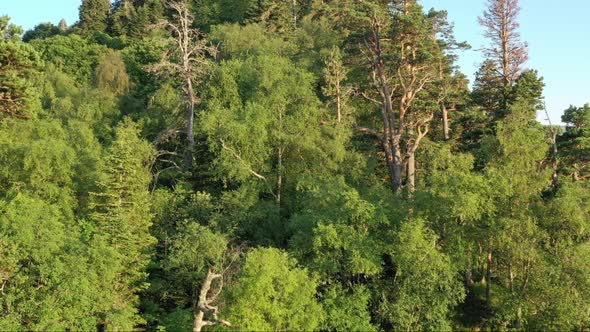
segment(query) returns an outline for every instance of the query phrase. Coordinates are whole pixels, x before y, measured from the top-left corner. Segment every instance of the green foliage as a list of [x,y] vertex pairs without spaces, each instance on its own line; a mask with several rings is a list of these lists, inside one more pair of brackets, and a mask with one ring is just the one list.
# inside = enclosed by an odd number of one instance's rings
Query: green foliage
[[148,187],[151,180],[151,175],[148,168],[152,161],[154,154],[153,147],[138,137],[139,131],[135,124],[129,120],[124,120],[116,129],[116,138],[106,152],[104,177],[99,180],[98,187],[99,191],[93,194],[90,207],[94,212],[90,215],[95,223],[94,237],[106,243],[115,250],[121,258],[122,269],[115,286],[120,308],[115,311],[108,312],[104,324],[110,326],[120,320],[129,326],[141,322],[136,312],[137,292],[145,287],[145,271],[149,258],[149,250],[155,239],[148,233],[151,222]]
[[91,43],[77,35],[70,35],[68,36],[57,36],[40,40],[34,40],[31,43],[40,54],[42,59],[53,64],[62,71],[72,76],[80,83],[87,83],[90,79],[94,70],[102,58],[107,52],[106,47]]
[[586,104],[582,107],[570,106],[564,113],[562,120],[566,125],[566,130],[558,139],[558,144],[559,158],[562,163],[561,172],[572,177],[574,181],[590,178],[590,161],[589,157],[590,147],[590,104]]
[[51,23],[42,23],[37,25],[31,30],[25,32],[22,38],[23,42],[30,42],[31,40],[49,38],[58,35],[62,32],[59,27],[56,26]]
[[95,78],[96,86],[100,89],[116,95],[121,95],[127,92],[130,88],[130,79],[126,71],[125,65],[120,54],[115,52],[111,52],[105,56],[97,66],[95,70]]
[[20,40],[20,36],[23,32],[22,27],[14,25],[15,24],[10,23],[10,16],[0,16],[0,29],[1,37],[0,41],[5,42],[16,42]]
[[325,314],[315,298],[317,281],[311,278],[305,269],[298,268],[295,261],[282,251],[271,248],[261,248],[253,250],[247,254],[244,265],[237,279],[228,296],[228,320],[238,329],[266,331],[275,330],[313,330],[319,327]]
[[[106,0],[83,0],[78,24],[42,23],[25,33],[2,15],[0,25],[0,330],[154,330],[183,331],[190,329],[196,314],[203,309],[207,320],[228,319],[232,327],[209,327],[213,330],[324,330],[329,331],[428,330],[535,330],[583,331],[590,328],[590,208],[589,172],[590,138],[590,105],[568,107],[563,117],[566,129],[557,136],[556,151],[550,152],[554,132],[536,122],[536,114],[543,106],[543,80],[535,70],[521,71],[507,83],[488,59],[481,65],[471,92],[456,66],[457,52],[466,46],[456,41],[444,11],[424,11],[418,1],[362,0],[185,0],[189,16],[187,45],[165,20],[180,22],[164,0]],[[399,152],[401,174],[411,175],[415,156],[415,181],[408,175],[400,190],[390,190],[392,153]],[[198,295],[209,271],[217,272],[206,303],[199,303]],[[192,138],[192,167],[180,165],[188,137]],[[187,99],[194,108],[195,122],[188,127]]]
[[[42,65],[39,55],[30,45],[22,43],[13,37],[12,34],[16,28],[9,24],[7,28],[2,28],[4,32],[4,39],[0,39],[0,120],[5,117],[27,118],[34,117],[39,108],[38,95],[34,82],[39,76],[38,72]],[[0,21],[0,25],[5,24]]]
[[350,291],[346,291],[339,287],[335,287],[328,290],[323,296],[321,301],[326,314],[322,329],[333,331],[378,331],[379,329],[371,323],[371,316],[369,310],[368,304],[370,297],[370,293],[364,286],[359,286]]
[[79,17],[80,21],[79,26],[83,34],[91,34],[95,32],[105,32],[106,30],[111,9],[111,5],[110,0],[83,0],[79,8]]
[[341,183],[323,183],[318,188],[307,193],[303,203],[304,209],[292,217],[291,228],[294,234],[291,240],[291,246],[294,253],[311,268],[326,280],[338,280],[344,282],[349,282],[360,276],[374,276],[382,271],[382,256],[385,252],[384,247],[382,229],[389,224],[386,212],[382,210],[378,204],[366,200],[355,190]]
[[165,268],[171,271],[175,276],[174,280],[183,281],[190,286],[196,285],[198,281],[204,278],[209,267],[213,267],[221,263],[223,257],[227,246],[227,241],[221,236],[212,232],[208,228],[195,223],[189,223],[179,231],[177,235],[172,238],[166,263]]
[[395,265],[395,275],[391,283],[387,282],[382,297],[381,310],[385,319],[397,330],[451,330],[451,318],[452,308],[464,298],[464,291],[457,277],[457,273],[448,256],[440,252],[436,245],[437,239],[433,232],[427,228],[422,220],[411,220],[403,223],[393,246],[392,258]]
[[33,120],[27,121],[8,119],[0,123],[0,181],[0,193],[5,197],[11,192],[25,192],[62,207],[66,211],[73,207],[71,192],[69,188],[72,183],[73,169],[75,162],[74,150],[69,146],[66,132],[57,121]]
[[26,195],[19,194],[14,197],[0,203],[0,272],[0,283],[2,283],[3,295],[0,301],[5,313],[0,319],[0,328],[8,330],[41,330],[66,329],[87,330],[95,328],[99,314],[114,304],[111,294],[112,281],[116,278],[117,260],[113,250],[99,243],[90,244],[81,241],[80,229],[77,223],[62,213],[60,207]]

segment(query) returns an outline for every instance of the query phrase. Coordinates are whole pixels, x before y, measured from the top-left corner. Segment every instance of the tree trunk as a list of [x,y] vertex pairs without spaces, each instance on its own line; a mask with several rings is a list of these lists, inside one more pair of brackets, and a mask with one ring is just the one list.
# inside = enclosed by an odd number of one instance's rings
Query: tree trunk
[[191,168],[193,161],[193,154],[195,145],[194,134],[194,104],[192,101],[188,110],[188,117],[186,134],[187,136],[187,150],[185,156],[185,160],[187,168]]
[[402,187],[402,166],[403,162],[401,154],[400,137],[396,135],[394,139],[394,143],[392,144],[393,156],[394,157],[393,164],[393,174],[394,172],[393,181],[394,192],[399,192]]
[[486,283],[486,288],[485,292],[486,296],[486,307],[489,312],[493,311],[492,310],[491,295],[491,270],[492,266],[493,254],[492,250],[489,250],[487,256],[486,273],[485,277]]
[[341,101],[342,97],[341,94],[341,90],[340,81],[337,81],[336,87],[337,91],[336,90],[337,100],[337,119],[338,123],[340,123],[342,118],[341,109]]
[[442,116],[443,124],[443,131],[445,141],[450,139],[449,130],[448,110],[446,106],[443,101],[443,103],[441,103]]
[[[219,287],[218,291],[209,298],[209,294],[213,280],[218,279],[223,280],[223,275],[214,273],[213,269],[209,269],[206,277],[201,287],[194,317],[192,329],[193,332],[200,332],[204,326],[209,326],[219,324],[227,326],[232,326],[229,322],[219,319],[217,315],[217,307],[210,304],[215,301],[220,293],[222,288],[222,283]],[[205,316],[206,314],[210,316],[211,320],[205,320]]]
[[276,194],[277,205],[280,213],[281,204],[281,200],[283,185],[282,167],[283,159],[283,148],[279,146],[278,151],[278,162],[277,169],[278,173],[277,182],[277,196]]
[[407,180],[406,186],[407,184],[409,193],[411,193],[415,192],[415,184],[416,178],[415,173],[416,169],[415,158],[415,152],[411,151],[409,152],[407,163],[407,172],[406,176]]
[[208,303],[207,296],[210,290],[212,282],[216,278],[220,276],[209,270],[200,290],[195,317],[193,323],[193,332],[200,332],[203,326],[205,312],[204,309]]

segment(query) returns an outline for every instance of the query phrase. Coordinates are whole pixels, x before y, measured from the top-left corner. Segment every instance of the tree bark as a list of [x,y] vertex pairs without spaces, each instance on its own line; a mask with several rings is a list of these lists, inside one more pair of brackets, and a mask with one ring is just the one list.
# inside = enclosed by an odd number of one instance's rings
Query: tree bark
[[194,103],[190,102],[192,103],[188,109],[188,117],[186,134],[187,136],[187,150],[185,156],[185,160],[187,168],[191,167],[194,160],[193,154],[195,145],[194,134]]
[[443,133],[445,141],[450,139],[449,128],[448,110],[443,101],[441,104],[442,115],[443,125]]
[[[213,269],[209,269],[206,277],[200,289],[196,311],[194,317],[192,329],[193,332],[200,332],[204,326],[207,326],[219,324],[228,326],[232,326],[229,322],[219,319],[217,315],[217,307],[211,305],[212,302],[216,300],[220,293],[222,288],[222,283],[216,293],[211,296],[209,296],[213,280],[218,279],[222,280],[223,276],[222,274],[216,274]],[[205,316],[206,314],[210,316],[212,320],[205,320]]]
[[486,307],[489,312],[493,311],[492,310],[491,295],[491,271],[493,258],[493,254],[492,250],[489,250],[487,255],[486,264],[486,272],[485,276],[486,284],[486,288],[485,292],[486,296]]
[[406,184],[408,188],[408,192],[412,194],[415,190],[416,186],[416,178],[415,173],[416,169],[415,152],[411,151],[408,156],[407,165],[407,182]]

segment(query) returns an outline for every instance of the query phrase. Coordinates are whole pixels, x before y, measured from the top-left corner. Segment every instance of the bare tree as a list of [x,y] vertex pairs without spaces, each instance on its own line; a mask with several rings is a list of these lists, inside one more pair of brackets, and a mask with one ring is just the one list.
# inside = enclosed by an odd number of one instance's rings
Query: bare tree
[[338,48],[334,48],[325,63],[324,75],[325,85],[323,89],[324,94],[332,99],[336,110],[336,118],[339,123],[342,121],[343,113],[347,98],[351,90],[343,84],[347,77],[347,71],[342,62],[342,58]]
[[194,128],[195,108],[201,101],[194,88],[200,84],[212,68],[212,60],[217,54],[217,48],[209,43],[198,29],[192,27],[194,18],[189,9],[187,0],[169,1],[168,6],[173,12],[173,20],[160,22],[159,26],[165,27],[171,32],[173,45],[158,64],[151,66],[151,70],[157,72],[171,72],[179,77],[182,83],[182,89],[187,102],[186,123],[187,149],[185,155],[186,166],[191,167],[193,160],[193,155],[195,143],[194,138]]
[[[213,304],[218,298],[222,291],[224,274],[222,273],[216,273],[215,268],[210,268],[200,290],[198,300],[197,309],[194,318],[192,332],[200,332],[204,326],[208,326],[220,324],[220,325],[231,326],[229,322],[218,318],[218,307]],[[217,280],[216,290],[212,292],[213,282]]]
[[202,284],[196,299],[192,331],[199,332],[206,326],[218,325],[231,326],[230,322],[219,318],[218,313],[218,306],[214,304],[218,299],[223,289],[225,279],[230,276],[236,273],[238,269],[234,263],[238,260],[245,248],[243,244],[227,249],[223,256],[223,260],[220,264],[221,268],[219,271],[212,265],[208,270],[208,272]]
[[484,11],[483,16],[478,18],[479,24],[486,28],[484,36],[490,40],[491,44],[490,46],[483,48],[485,55],[495,63],[497,73],[501,76],[504,87],[512,86],[522,71],[524,65],[528,59],[527,48],[527,44],[521,41],[519,31],[518,33],[519,24],[517,20],[520,10],[519,0],[487,0],[487,9]]

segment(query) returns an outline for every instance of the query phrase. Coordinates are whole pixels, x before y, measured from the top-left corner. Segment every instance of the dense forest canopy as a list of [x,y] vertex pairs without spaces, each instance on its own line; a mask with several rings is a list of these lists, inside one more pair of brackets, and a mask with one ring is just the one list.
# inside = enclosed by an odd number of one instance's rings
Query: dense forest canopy
[[590,104],[572,106],[562,115],[566,128],[541,125],[534,119],[543,106],[543,73],[527,67],[527,46],[518,33],[519,0],[488,0],[479,20],[488,38],[484,60],[471,87],[455,61],[467,44],[455,39],[446,11],[426,10],[415,0],[186,0],[82,0],[77,23],[42,23],[27,32],[0,16],[0,330],[194,331],[209,330],[297,331],[532,330],[584,331],[590,327]]

